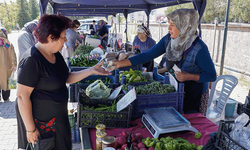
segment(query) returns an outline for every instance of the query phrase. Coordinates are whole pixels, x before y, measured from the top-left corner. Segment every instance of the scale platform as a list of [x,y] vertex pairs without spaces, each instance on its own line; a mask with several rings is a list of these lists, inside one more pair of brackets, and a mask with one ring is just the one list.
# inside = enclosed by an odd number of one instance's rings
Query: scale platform
[[152,135],[154,138],[158,138],[160,134],[175,132],[180,131],[189,130],[195,132],[195,133],[199,131],[193,127],[188,120],[187,120],[178,112],[172,107],[159,107],[161,108],[156,108],[146,109],[144,110],[146,114],[145,113],[142,117],[142,121],[143,123]]

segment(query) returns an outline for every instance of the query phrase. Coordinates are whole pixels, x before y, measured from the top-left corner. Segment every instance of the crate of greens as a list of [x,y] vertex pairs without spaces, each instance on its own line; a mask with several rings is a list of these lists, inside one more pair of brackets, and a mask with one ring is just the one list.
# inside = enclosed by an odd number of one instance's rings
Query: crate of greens
[[126,128],[130,127],[131,115],[131,105],[119,112],[116,111],[116,104],[124,95],[125,94],[121,94],[115,99],[90,99],[84,92],[80,92],[79,95],[79,100],[77,108],[78,115],[77,120],[77,125],[80,127],[94,127],[98,124],[104,124],[109,128]]
[[81,54],[76,57],[69,58],[68,62],[67,63],[68,67],[71,72],[83,70],[87,68],[91,67],[97,64],[99,62],[98,58],[100,57],[96,54],[95,56],[93,53],[93,56],[88,54]]
[[78,94],[79,90],[84,89],[86,89],[88,85],[92,83],[98,79],[102,80],[103,83],[107,86],[112,89],[114,89],[120,85],[117,78],[116,80],[115,77],[111,75],[106,76],[100,75],[92,75],[84,79],[79,82],[73,84],[69,84],[69,100],[70,102],[74,102],[78,101]]
[[136,98],[137,99],[132,102],[132,106],[133,110],[132,111],[132,115],[133,119],[140,117],[144,114],[144,109],[162,107],[167,107],[171,106],[177,110],[178,112],[183,113],[183,109],[184,89],[184,85],[183,83],[179,83],[177,92],[173,86],[165,82],[166,83],[155,81],[155,82],[147,83],[141,84],[143,85],[138,85],[134,86],[129,84],[123,85],[123,90],[127,91],[133,87],[135,87],[136,93]]

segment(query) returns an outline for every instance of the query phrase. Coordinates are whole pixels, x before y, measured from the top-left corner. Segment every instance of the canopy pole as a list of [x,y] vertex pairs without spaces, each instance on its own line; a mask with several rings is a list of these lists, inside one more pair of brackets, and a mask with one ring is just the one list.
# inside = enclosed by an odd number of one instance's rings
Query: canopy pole
[[126,44],[128,42],[127,31],[127,19],[128,11],[129,10],[125,9],[125,13],[126,25],[125,31],[126,33]]
[[121,22],[120,17],[120,12],[119,15],[119,34],[120,32],[120,20]]
[[222,54],[221,58],[220,71],[220,75],[224,74],[223,73],[224,62],[225,52],[226,46],[227,36],[228,24],[228,20],[230,5],[230,0],[228,0],[227,4],[227,8],[225,21],[224,34],[223,41]]

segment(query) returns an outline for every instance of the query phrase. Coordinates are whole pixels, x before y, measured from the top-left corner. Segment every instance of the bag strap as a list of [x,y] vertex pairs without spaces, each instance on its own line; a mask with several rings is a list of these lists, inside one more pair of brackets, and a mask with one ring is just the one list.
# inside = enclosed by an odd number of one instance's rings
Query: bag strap
[[29,146],[31,150],[36,150],[36,147],[35,146],[33,147],[32,143],[28,143],[26,147],[26,150],[29,150]]

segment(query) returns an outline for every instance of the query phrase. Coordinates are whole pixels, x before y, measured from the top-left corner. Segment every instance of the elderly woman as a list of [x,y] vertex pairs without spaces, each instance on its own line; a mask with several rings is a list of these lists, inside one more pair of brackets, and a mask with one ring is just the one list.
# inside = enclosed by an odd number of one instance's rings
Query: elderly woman
[[[141,52],[145,52],[155,45],[157,43],[151,38],[151,34],[149,29],[143,25],[138,25],[137,28],[137,37],[136,35],[133,42],[132,51],[133,51],[135,46],[139,47],[139,49]],[[143,64],[144,65],[142,66],[147,68],[147,71],[152,72],[153,70],[154,64],[154,60],[150,60],[150,61]]]
[[22,56],[24,52],[34,45],[36,43],[34,33],[35,28],[37,27],[38,21],[39,20],[33,20],[33,21],[26,23],[20,32],[17,40],[18,42],[18,46],[19,52],[18,61],[20,61]]
[[97,30],[99,36],[101,37],[101,46],[106,50],[107,43],[108,39],[108,30],[106,26],[106,22],[104,20],[100,20],[99,23],[98,30],[97,28],[98,32]]
[[3,100],[6,102],[9,101],[10,91],[9,87],[8,86],[8,79],[11,75],[12,71],[15,71],[16,69],[17,62],[16,60],[16,56],[13,45],[8,41],[7,31],[6,29],[1,27],[0,30],[0,101],[1,99],[1,91],[2,93]]
[[82,39],[78,33],[77,34],[77,29],[80,25],[80,22],[77,20],[73,20],[71,23],[70,28],[66,30],[66,35],[67,41],[62,49],[61,53],[65,60],[68,57],[72,57],[73,53],[75,49],[76,40],[78,40],[80,44],[81,42],[82,44]]
[[48,15],[44,14],[40,20],[36,32],[39,42],[26,51],[18,67],[18,76],[16,110],[18,126],[18,148],[25,149],[28,142],[35,143],[39,136],[43,138],[43,137],[51,135],[55,137],[54,149],[59,150],[68,150],[72,149],[71,135],[67,109],[68,97],[68,91],[65,83],[74,83],[83,79],[90,75],[95,74],[106,75],[111,74],[101,68],[102,63],[98,64],[93,67],[77,72],[69,72],[68,68],[62,56],[59,52],[62,49],[64,42],[67,42],[66,34],[66,30],[70,25],[70,20],[64,16],[52,15]]
[[171,72],[172,68],[175,64],[182,70],[180,71],[174,72],[176,78],[179,82],[183,82],[185,86],[184,89],[185,93],[183,110],[184,108],[184,113],[199,112],[199,108],[201,104],[201,95],[208,90],[208,82],[216,81],[216,72],[207,47],[205,43],[199,38],[197,34],[198,20],[198,14],[196,10],[192,9],[179,9],[174,11],[167,15],[169,23],[169,33],[165,36],[152,48],[146,52],[137,55],[122,61],[113,62],[116,68],[144,63],[166,53],[166,64],[167,70]]

